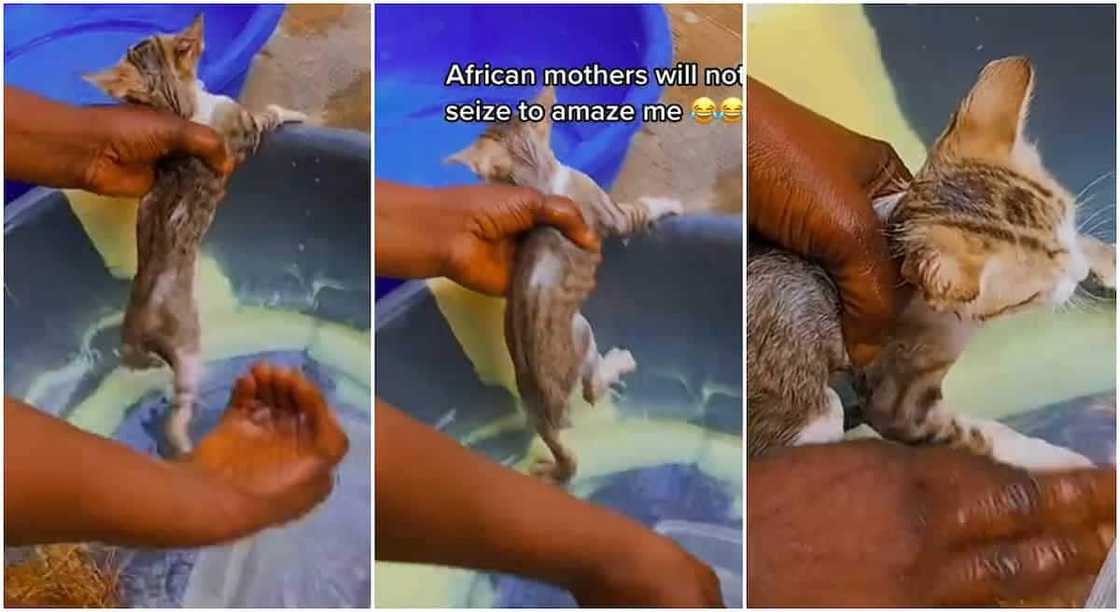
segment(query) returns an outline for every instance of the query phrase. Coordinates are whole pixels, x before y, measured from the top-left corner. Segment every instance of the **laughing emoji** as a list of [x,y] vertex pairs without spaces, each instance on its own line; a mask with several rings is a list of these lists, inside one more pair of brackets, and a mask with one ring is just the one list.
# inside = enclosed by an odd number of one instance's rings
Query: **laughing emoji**
[[701,97],[694,100],[691,107],[692,111],[691,115],[697,123],[702,125],[711,123],[716,114],[716,106],[713,100],[707,97]]
[[739,98],[733,97],[728,97],[721,103],[722,119],[725,123],[738,123],[741,119],[742,115],[743,103]]

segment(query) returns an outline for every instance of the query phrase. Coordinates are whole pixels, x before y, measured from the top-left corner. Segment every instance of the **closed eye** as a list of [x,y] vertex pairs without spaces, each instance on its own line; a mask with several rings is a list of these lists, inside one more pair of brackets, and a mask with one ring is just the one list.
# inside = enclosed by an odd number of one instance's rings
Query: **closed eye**
[[981,321],[985,321],[1008,312],[1009,311],[1019,307],[1025,306],[1040,297],[1041,292],[1037,292],[1026,299],[1020,302],[1003,307],[991,313],[978,315],[976,318]]

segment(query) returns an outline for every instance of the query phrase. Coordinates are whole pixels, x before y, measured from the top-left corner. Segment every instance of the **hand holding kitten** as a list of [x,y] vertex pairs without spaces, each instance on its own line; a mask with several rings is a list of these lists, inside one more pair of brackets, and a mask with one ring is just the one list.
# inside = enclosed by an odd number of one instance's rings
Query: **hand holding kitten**
[[760,83],[747,78],[747,105],[748,213],[750,230],[787,250],[816,262],[826,269],[839,287],[843,309],[843,335],[851,360],[858,366],[866,366],[878,354],[895,314],[895,289],[898,285],[898,267],[891,259],[886,240],[870,200],[891,193],[898,181],[909,181],[912,177],[889,144],[857,134],[801,106]]
[[599,251],[599,241],[573,202],[566,198],[544,195],[534,189],[503,185],[477,185],[432,189],[413,187],[385,181],[376,181],[376,249],[377,273],[398,278],[425,278],[445,276],[470,289],[492,295],[504,295],[509,286],[518,240],[523,233],[539,225],[549,225],[557,228],[579,246],[590,251]]
[[156,163],[164,157],[182,155],[199,157],[213,170],[223,176],[232,171],[233,163],[220,136],[210,128],[169,114],[135,106],[76,107],[44,99],[14,87],[5,87],[5,149],[6,169],[10,176],[45,186],[64,188],[81,188],[101,195],[141,197],[153,187]]

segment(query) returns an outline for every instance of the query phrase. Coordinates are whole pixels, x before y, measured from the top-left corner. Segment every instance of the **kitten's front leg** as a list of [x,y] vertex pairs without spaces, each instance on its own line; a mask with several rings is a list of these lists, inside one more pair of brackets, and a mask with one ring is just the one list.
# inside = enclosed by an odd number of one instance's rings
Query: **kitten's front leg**
[[1050,443],[1044,440],[1025,435],[1003,424],[996,421],[958,416],[958,420],[975,430],[982,432],[991,443],[991,456],[996,460],[1009,465],[1031,470],[1053,470],[1086,467],[1090,467],[1094,464],[1087,458],[1076,452]]
[[621,214],[615,217],[613,230],[615,234],[624,237],[647,228],[657,221],[668,216],[683,214],[683,206],[680,199],[656,197],[641,197],[637,203],[615,203]]

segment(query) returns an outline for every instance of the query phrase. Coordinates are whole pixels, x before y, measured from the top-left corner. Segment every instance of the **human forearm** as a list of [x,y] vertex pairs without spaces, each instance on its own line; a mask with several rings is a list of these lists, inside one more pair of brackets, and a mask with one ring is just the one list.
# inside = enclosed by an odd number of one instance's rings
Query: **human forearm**
[[378,179],[375,183],[375,261],[377,274],[397,278],[426,278],[443,275],[446,265],[445,236],[441,236],[442,223],[448,216],[432,212],[437,206],[439,196],[437,190],[410,186]]
[[[693,589],[710,576],[695,580],[693,572],[708,573],[670,541],[657,536],[632,519],[571,497],[566,491],[508,469],[473,452],[378,400],[376,419],[376,557],[380,560],[430,563],[512,573],[561,585],[571,590],[582,603],[625,603],[631,605],[674,602],[702,606],[704,598]],[[653,594],[646,581],[663,582],[664,574],[678,574],[680,581]],[[610,593],[623,593],[615,600]]]
[[9,178],[53,187],[74,187],[80,182],[84,166],[89,160],[88,147],[80,135],[85,128],[81,109],[45,99],[15,87],[5,86],[4,138],[5,156],[5,173]]
[[217,485],[214,480],[179,463],[163,461],[136,452],[119,443],[90,434],[17,401],[5,397],[5,538],[15,545],[69,541],[91,541],[151,547],[202,546],[229,540],[247,533],[259,521],[253,514],[259,510],[232,489]]

